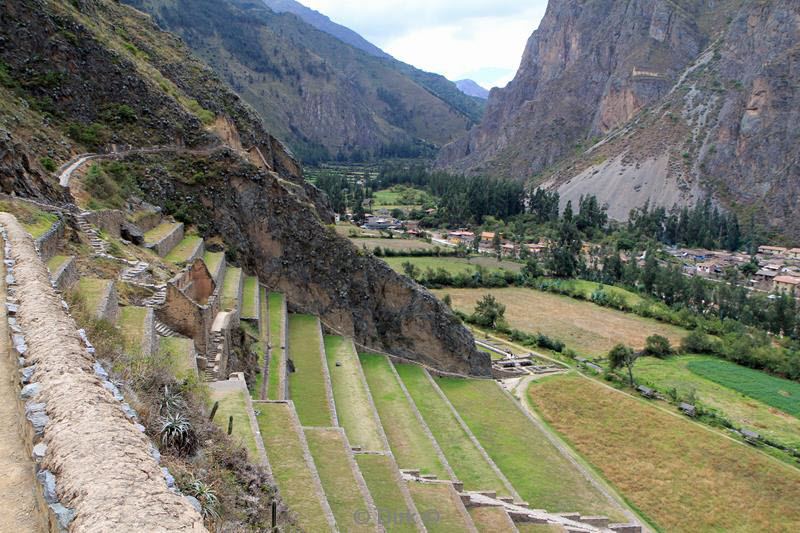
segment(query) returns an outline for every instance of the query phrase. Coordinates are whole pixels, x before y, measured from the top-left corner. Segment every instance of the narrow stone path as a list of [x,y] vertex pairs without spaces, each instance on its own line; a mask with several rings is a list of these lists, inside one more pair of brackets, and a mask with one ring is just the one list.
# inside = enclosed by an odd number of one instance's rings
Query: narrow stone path
[[[11,356],[6,309],[4,304],[6,295],[5,280],[5,266],[0,260],[0,497],[0,533],[44,533],[44,525],[36,508],[34,472],[34,465],[23,442],[19,429],[24,421],[17,407],[18,390],[14,382],[17,374],[17,368]],[[2,259],[2,244],[0,240],[0,259]]]

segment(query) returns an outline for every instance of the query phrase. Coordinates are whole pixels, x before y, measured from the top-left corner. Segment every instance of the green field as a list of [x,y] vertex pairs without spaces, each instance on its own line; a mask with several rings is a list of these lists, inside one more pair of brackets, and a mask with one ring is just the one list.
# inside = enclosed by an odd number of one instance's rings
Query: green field
[[322,484],[327,499],[335,518],[339,530],[349,532],[374,531],[374,528],[366,524],[361,524],[358,518],[361,511],[368,509],[367,504],[358,486],[355,475],[347,456],[350,452],[340,432],[335,429],[308,429],[304,432]]
[[321,500],[315,490],[312,473],[305,459],[301,442],[302,435],[297,432],[292,423],[289,404],[274,403],[272,404],[257,404],[257,409],[260,413],[257,418],[274,479],[279,489],[282,498],[297,517],[299,526],[306,531],[320,532],[331,530],[325,517]]
[[580,375],[554,377],[532,382],[528,392],[528,400],[550,424],[636,507],[665,531],[722,532],[794,532],[800,530],[800,472],[748,446],[711,431],[682,417],[656,408],[645,401],[631,397]]
[[[600,288],[601,284],[590,281],[574,279],[568,280],[558,280],[564,285],[576,289],[581,289],[586,299],[590,299],[593,293]],[[641,302],[643,298],[636,294],[625,289],[609,285],[602,285],[604,291],[609,294],[615,294],[621,297],[630,306],[634,306]]]
[[227,311],[234,311],[239,309],[241,304],[239,289],[241,283],[242,273],[242,269],[230,267],[226,269],[221,294],[221,304],[223,309]]
[[191,378],[197,379],[197,373],[190,359],[194,342],[192,339],[176,337],[159,337],[159,346],[161,356],[165,358],[174,376],[179,380]]
[[546,437],[526,416],[512,398],[505,394],[495,382],[490,380],[470,380],[448,378],[436,380],[486,451],[524,500],[529,502],[535,507],[554,512],[568,512],[577,511],[585,514],[602,515],[622,519],[621,512],[606,499],[549,441]]
[[381,455],[363,454],[356,454],[355,458],[361,471],[377,509],[388,517],[384,519],[386,528],[393,533],[411,533],[417,531],[412,522],[406,518],[410,515],[409,508],[403,495],[400,484],[399,475],[389,457]]
[[467,522],[458,509],[462,505],[458,496],[449,484],[429,484],[414,482],[409,482],[408,487],[414,502],[426,528],[429,533],[449,533],[467,531]]
[[84,277],[78,280],[72,289],[78,292],[83,299],[88,312],[93,314],[97,313],[110,284],[115,282],[112,280],[89,278]]
[[410,187],[402,186],[393,186],[395,187],[373,192],[373,205],[375,208],[380,207],[391,208],[395,207],[406,208],[414,206],[419,206],[432,199],[426,191]]
[[295,365],[295,372],[290,373],[289,378],[290,398],[294,401],[298,416],[303,426],[330,427],[334,425],[326,395],[326,387],[322,360],[318,320],[315,316],[294,314],[289,316],[289,356]]
[[247,319],[257,319],[259,316],[259,311],[256,304],[256,297],[258,289],[258,278],[254,276],[248,276],[244,278],[243,291],[243,297],[241,317]]
[[125,345],[126,352],[130,355],[135,356],[140,356],[145,333],[145,321],[147,314],[148,308],[131,306],[120,307],[118,326],[121,330]]
[[[365,247],[371,252],[376,247],[398,251],[419,250],[433,250],[436,246],[425,241],[416,239],[412,239],[394,238],[390,239],[378,238],[350,238],[351,242],[360,249]],[[439,246],[440,250],[445,247]]]
[[175,264],[187,262],[190,255],[196,250],[198,245],[203,239],[196,235],[191,235],[186,237],[163,259],[167,262]]
[[517,272],[522,269],[523,264],[507,261],[499,261],[495,258],[484,256],[476,256],[471,258],[447,257],[391,257],[383,258],[384,261],[398,273],[403,273],[403,263],[410,262],[419,268],[423,274],[429,268],[436,270],[440,268],[447,270],[450,274],[467,273],[474,272],[477,265],[481,265],[492,271],[497,272],[503,270],[507,270]]
[[35,239],[45,234],[59,218],[55,215],[47,212],[30,205],[23,202],[16,202],[8,200],[4,200],[0,202],[0,211],[8,212],[14,215],[26,231]]
[[213,276],[215,275],[220,265],[224,258],[224,253],[222,252],[215,253],[206,251],[204,255],[204,261],[209,272]]
[[458,479],[463,482],[465,490],[494,490],[501,496],[511,496],[502,481],[495,473],[458,422],[447,403],[443,400],[429,380],[424,369],[416,365],[395,365],[397,371],[430,429],[440,446],[448,462]]
[[796,417],[800,417],[800,383],[772,376],[760,371],[744,367],[728,361],[709,358],[690,362],[687,366],[689,370],[698,375],[750,397]]
[[258,462],[259,454],[256,442],[256,436],[253,432],[247,410],[247,402],[245,390],[219,391],[212,388],[210,398],[212,404],[218,400],[219,406],[213,421],[224,431],[227,432],[229,421],[229,417],[233,416],[233,431],[231,436],[233,440],[244,447],[253,461]]
[[[267,296],[267,292],[265,288],[259,286],[260,295],[258,312],[259,318],[258,342],[254,343],[253,347],[256,351],[258,355],[258,372],[255,380],[251,388],[251,395],[254,400],[261,400],[261,390],[265,377],[264,367],[267,345],[268,309]],[[242,323],[243,326],[247,323]]]
[[480,533],[515,533],[515,526],[503,508],[497,507],[473,507],[468,510],[473,522]]
[[283,296],[279,293],[269,292],[269,336],[272,347],[271,356],[269,363],[269,371],[267,392],[269,400],[276,400],[280,399],[281,394],[279,390],[280,386],[280,373],[283,367],[282,361],[283,357]]
[[712,375],[707,378],[693,371],[696,366],[704,367],[711,362],[710,368],[715,369],[717,362],[723,363],[725,368],[732,366],[730,370],[746,380],[743,388],[755,386],[761,383],[774,387],[765,389],[768,396],[777,396],[781,399],[800,399],[800,391],[786,398],[776,391],[785,390],[790,391],[794,382],[779,379],[708,356],[678,356],[665,359],[647,357],[637,360],[634,372],[636,379],[648,382],[663,392],[674,388],[681,399],[685,400],[693,392],[703,406],[717,410],[738,427],[743,427],[757,431],[764,436],[796,448],[800,448],[800,419],[773,408],[763,401],[753,401],[756,397],[736,390],[732,387],[735,383],[723,383],[724,371]]
[[67,256],[59,255],[54,256],[47,262],[47,266],[51,274],[54,274],[68,258]]
[[622,342],[636,349],[642,349],[648,336],[658,334],[666,336],[675,346],[688,334],[686,330],[633,314],[602,307],[589,302],[576,300],[572,298],[525,288],[483,289],[450,289],[432,291],[441,299],[446,293],[451,296],[454,308],[467,313],[472,313],[478,301],[486,294],[493,294],[506,308],[505,317],[511,327],[529,333],[541,332],[564,342],[568,348],[575,350],[577,354],[603,358],[615,344]]
[[385,356],[360,354],[359,357],[391,449],[400,468],[407,469],[420,469],[423,474],[433,474],[442,479],[449,479],[447,472],[439,460],[433,444],[425,432],[424,428],[418,420],[391,369],[391,364]]
[[146,244],[155,244],[172,232],[180,223],[164,222],[162,224],[144,234],[144,240]]
[[385,449],[378,423],[374,416],[372,407],[369,401],[368,393],[361,378],[360,363],[354,347],[352,341],[336,336],[325,335],[324,339],[329,371],[331,376],[334,397],[339,424],[343,427],[352,446],[360,446],[364,450],[376,451]]

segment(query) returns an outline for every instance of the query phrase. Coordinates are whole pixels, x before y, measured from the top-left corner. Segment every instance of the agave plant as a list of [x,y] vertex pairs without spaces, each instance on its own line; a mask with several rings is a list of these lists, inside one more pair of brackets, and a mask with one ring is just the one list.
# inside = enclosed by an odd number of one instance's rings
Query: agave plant
[[193,478],[190,482],[183,487],[183,492],[194,497],[201,503],[203,517],[214,519],[218,517],[217,506],[218,508],[218,499],[211,485],[205,483],[195,478]]
[[166,414],[178,412],[182,410],[186,407],[186,402],[181,392],[172,388],[168,385],[164,385],[163,393],[159,401],[159,412],[163,414],[166,413]]
[[186,454],[191,453],[197,444],[197,440],[193,426],[190,420],[180,413],[167,413],[167,415],[161,418],[161,428],[159,433],[162,446],[174,448],[180,452]]

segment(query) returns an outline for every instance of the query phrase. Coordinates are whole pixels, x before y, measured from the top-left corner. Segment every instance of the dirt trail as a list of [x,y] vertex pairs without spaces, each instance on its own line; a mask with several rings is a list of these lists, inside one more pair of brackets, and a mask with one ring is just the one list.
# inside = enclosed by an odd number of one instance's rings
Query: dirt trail
[[[21,414],[17,408],[18,391],[14,383],[17,372],[17,368],[9,352],[10,346],[5,306],[0,304],[0,474],[0,533],[44,532],[42,520],[36,509],[34,470],[34,465],[29,456],[18,429],[23,422]],[[5,302],[5,266],[0,260],[0,302]],[[2,241],[0,241],[0,259],[2,259]]]

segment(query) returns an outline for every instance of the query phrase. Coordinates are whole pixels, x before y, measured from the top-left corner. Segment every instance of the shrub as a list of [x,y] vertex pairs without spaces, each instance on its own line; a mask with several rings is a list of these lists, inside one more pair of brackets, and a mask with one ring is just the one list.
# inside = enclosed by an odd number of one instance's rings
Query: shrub
[[710,337],[706,334],[700,331],[695,330],[681,341],[681,349],[682,353],[712,354],[716,352],[716,346]]
[[183,492],[197,499],[201,503],[203,517],[213,519],[218,517],[218,499],[215,492],[211,486],[197,479],[193,479],[181,487]]
[[655,334],[650,336],[646,340],[646,344],[644,350],[645,355],[661,358],[665,358],[670,356],[674,353],[669,340],[663,336]]
[[42,167],[49,172],[54,172],[57,167],[55,161],[51,158],[47,156],[43,156],[39,161]]
[[179,454],[189,455],[193,453],[198,444],[194,428],[190,420],[181,413],[169,413],[160,420],[161,427],[159,431],[159,435],[162,446],[176,450]]

